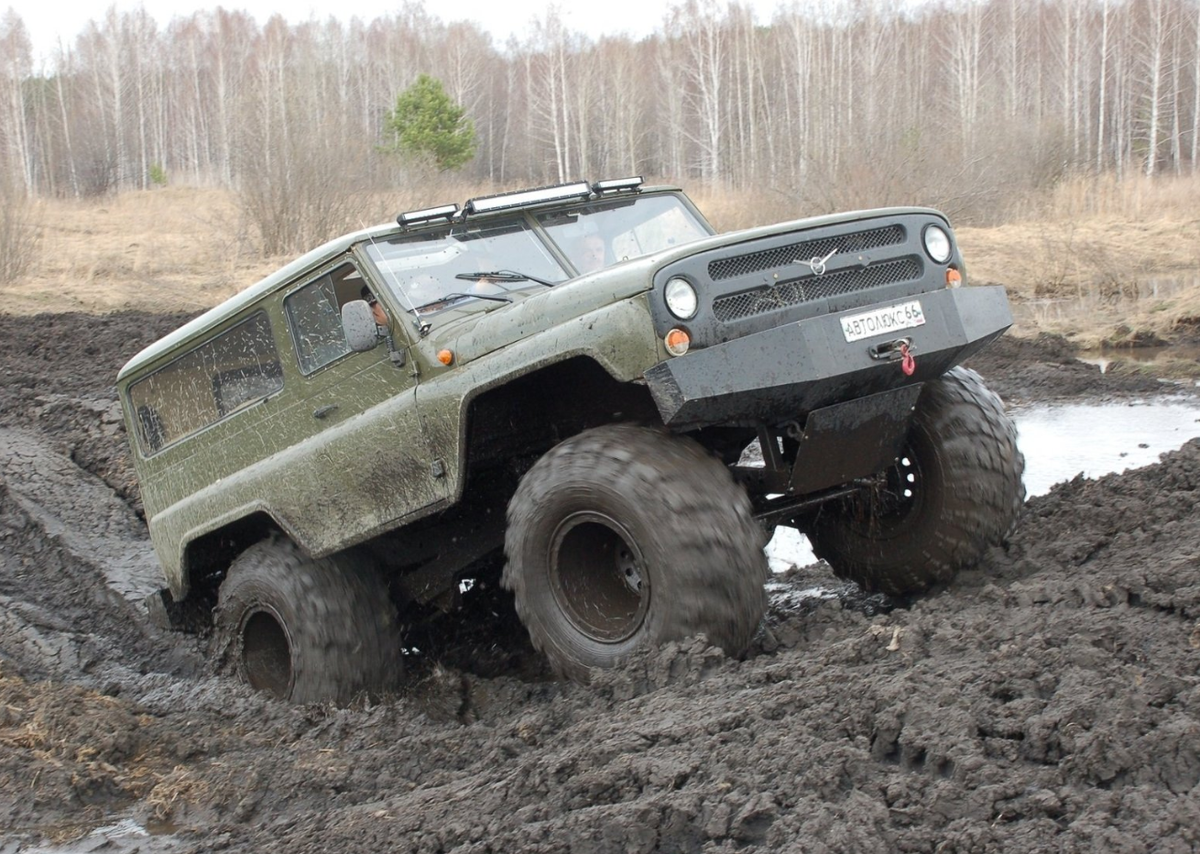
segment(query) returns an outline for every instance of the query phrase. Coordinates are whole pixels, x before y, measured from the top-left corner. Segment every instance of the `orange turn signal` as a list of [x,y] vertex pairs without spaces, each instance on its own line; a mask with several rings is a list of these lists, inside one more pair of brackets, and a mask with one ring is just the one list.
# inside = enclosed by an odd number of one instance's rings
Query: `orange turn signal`
[[960,271],[955,268],[951,267],[946,270],[946,283],[948,288],[955,288],[960,286],[962,281],[962,275]]
[[678,328],[675,328],[668,332],[664,340],[666,348],[671,355],[676,356],[680,356],[687,353],[690,345],[690,337],[686,331]]
[[437,352],[438,361],[444,365],[449,366],[454,362],[454,354],[452,350],[448,349],[443,349]]

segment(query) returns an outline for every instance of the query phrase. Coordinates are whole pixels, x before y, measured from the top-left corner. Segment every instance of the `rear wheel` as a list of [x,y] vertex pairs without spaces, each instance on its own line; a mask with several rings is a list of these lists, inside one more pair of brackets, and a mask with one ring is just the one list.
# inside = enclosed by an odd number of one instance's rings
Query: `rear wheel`
[[504,584],[514,592],[517,610],[534,643],[558,673],[585,682],[590,668],[611,666],[638,649],[700,633],[732,655],[741,654],[749,644],[765,610],[764,583],[767,573],[763,533],[752,517],[749,500],[722,463],[693,441],[638,427],[617,424],[584,431],[552,449],[525,475],[509,505]]
[[226,663],[250,686],[291,702],[347,702],[360,692],[377,693],[396,687],[403,672],[397,617],[385,584],[371,565],[343,555],[316,560],[306,557],[296,545],[282,538],[272,538],[250,547],[235,560],[219,590],[215,639],[218,660]]
[[999,543],[1013,526],[1024,500],[1023,457],[1017,448],[1016,431],[999,398],[987,389],[976,372],[957,367],[939,379],[926,383],[918,402],[907,447],[895,465],[884,474],[877,485],[849,499],[823,506],[810,533],[815,553],[830,564],[836,575],[856,582],[865,589],[895,595],[915,594],[951,579],[957,571],[978,562],[987,547]]

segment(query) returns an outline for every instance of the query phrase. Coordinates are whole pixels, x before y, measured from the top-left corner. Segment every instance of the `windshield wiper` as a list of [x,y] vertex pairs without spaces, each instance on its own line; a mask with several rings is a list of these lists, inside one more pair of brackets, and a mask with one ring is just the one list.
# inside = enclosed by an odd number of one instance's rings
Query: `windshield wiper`
[[417,307],[424,308],[461,299],[480,299],[510,303],[514,300],[506,296],[487,294],[455,292],[443,295],[437,299]]
[[468,280],[479,280],[490,279],[498,281],[513,282],[529,280],[547,287],[552,287],[557,284],[529,274],[508,270],[496,270],[457,274],[454,278]]

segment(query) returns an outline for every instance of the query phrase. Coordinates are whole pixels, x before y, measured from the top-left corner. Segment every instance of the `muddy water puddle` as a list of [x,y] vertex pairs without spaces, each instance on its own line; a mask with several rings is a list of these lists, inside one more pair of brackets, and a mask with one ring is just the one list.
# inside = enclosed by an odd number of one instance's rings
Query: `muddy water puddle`
[[1090,478],[1156,463],[1161,453],[1177,449],[1190,439],[1200,436],[1200,402],[1180,399],[1030,407],[1012,412],[1019,431],[1018,443],[1026,458],[1025,488],[1030,496],[1044,494],[1055,484],[1080,475]]
[[[171,826],[162,830],[149,830],[131,818],[120,818],[111,824],[96,828],[72,841],[60,844],[48,843],[24,849],[25,854],[91,854],[96,851],[108,854],[153,854],[157,852],[168,852],[177,849],[177,840],[168,834],[176,829]],[[71,835],[73,827],[57,828],[59,835]]]
[[1200,345],[1189,345],[1174,344],[1163,346],[1081,351],[1076,355],[1080,362],[1097,365],[1104,374],[1114,361],[1128,361],[1145,364],[1151,364],[1161,360],[1172,359],[1178,361],[1189,361],[1200,362]]
[[[1179,448],[1190,439],[1200,436],[1200,401],[1192,399],[1163,398],[1145,401],[1041,405],[1018,408],[1010,412],[1018,427],[1018,444],[1026,459],[1025,482],[1028,497],[1045,494],[1053,485],[1081,475],[1090,478],[1156,463],[1160,454]],[[793,566],[805,566],[816,561],[807,538],[793,529],[780,527],[766,549],[772,571],[783,572]],[[831,597],[837,592],[818,587],[811,591],[813,596]]]

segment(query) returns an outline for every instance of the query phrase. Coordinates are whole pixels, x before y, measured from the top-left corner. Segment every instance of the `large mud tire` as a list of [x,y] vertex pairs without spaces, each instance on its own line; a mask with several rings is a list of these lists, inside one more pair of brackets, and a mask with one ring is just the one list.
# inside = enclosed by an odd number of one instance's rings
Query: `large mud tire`
[[378,694],[396,687],[402,674],[400,633],[395,608],[377,571],[367,563],[342,555],[316,560],[308,558],[294,543],[275,536],[250,547],[235,560],[221,586],[215,618],[217,660],[230,666],[240,678],[255,688],[296,703],[326,702],[345,703],[361,693]]
[[586,683],[591,668],[611,667],[635,651],[701,633],[732,656],[745,651],[766,609],[764,535],[752,516],[749,498],[721,463],[693,441],[626,424],[590,429],[563,442],[546,454],[526,473],[509,505],[503,583],[514,593],[517,612],[535,644],[558,674]]
[[886,476],[886,483],[862,495],[823,507],[810,533],[815,554],[828,562],[837,576],[855,581],[866,590],[900,596],[921,593],[936,584],[948,582],[960,570],[976,563],[988,547],[999,543],[1012,528],[1024,502],[1023,455],[1018,451],[1016,430],[998,398],[974,371],[956,367],[939,379],[926,383],[918,402],[906,452]]

